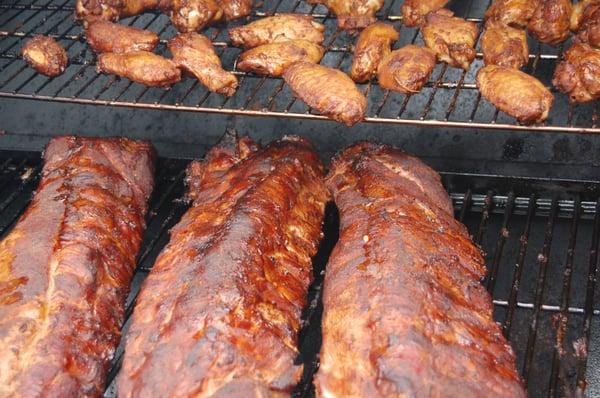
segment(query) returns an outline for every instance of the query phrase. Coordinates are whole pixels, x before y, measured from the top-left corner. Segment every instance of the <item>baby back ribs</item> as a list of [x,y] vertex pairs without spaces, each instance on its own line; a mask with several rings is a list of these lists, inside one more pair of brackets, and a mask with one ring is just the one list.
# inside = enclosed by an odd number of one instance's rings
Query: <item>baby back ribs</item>
[[296,340],[300,327],[300,317],[312,276],[311,258],[316,252],[321,236],[321,225],[328,194],[322,180],[323,167],[311,145],[301,138],[287,137],[262,149],[248,139],[227,135],[221,144],[212,149],[204,162],[193,162],[188,170],[192,206],[171,233],[170,242],[159,256],[140,293],[128,334],[123,365],[118,381],[118,397],[286,397],[300,378],[301,367],[293,364],[297,355]]
[[485,272],[483,257],[471,240],[465,227],[454,219],[452,205],[436,173],[417,159],[389,147],[360,143],[347,149],[335,158],[326,182],[340,211],[340,237],[327,265],[324,288],[323,340],[316,383],[319,397],[525,397],[525,391],[515,367],[515,355],[492,317],[492,301],[480,281]]
[[0,397],[97,397],[101,395],[109,362],[119,341],[125,301],[145,226],[146,201],[153,187],[153,150],[150,144],[126,139],[104,139],[61,137],[52,140],[46,149],[41,181],[31,203],[10,234],[0,242]]

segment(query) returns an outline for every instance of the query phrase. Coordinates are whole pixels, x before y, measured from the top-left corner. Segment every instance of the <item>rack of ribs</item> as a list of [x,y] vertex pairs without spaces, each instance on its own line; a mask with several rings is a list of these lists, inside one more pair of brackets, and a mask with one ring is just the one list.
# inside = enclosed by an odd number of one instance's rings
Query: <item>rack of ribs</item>
[[453,218],[452,204],[440,181],[439,175],[417,159],[391,147],[360,143],[343,150],[334,160],[326,182],[340,211],[340,238],[327,264],[323,295],[323,341],[320,356],[320,368],[315,379],[319,397],[440,397],[526,397],[525,391],[515,366],[515,355],[493,319],[491,298],[480,282],[486,272],[482,254],[470,239],[466,228]]
[[306,303],[307,291],[312,278],[311,256],[315,255],[322,235],[321,226],[329,195],[323,183],[323,166],[312,146],[300,137],[286,137],[262,149],[248,138],[240,138],[229,132],[202,162],[192,162],[188,169],[188,183],[192,206],[171,232],[170,241],[160,254],[143,285],[134,310],[132,323],[127,335],[124,361],[117,383],[119,398],[136,397],[280,397],[287,396],[300,379],[302,367],[295,365],[301,312]]
[[60,137],[52,140],[46,148],[40,184],[26,211],[9,234],[0,243],[0,397],[92,397],[101,395],[108,366],[119,340],[125,301],[145,226],[147,199],[153,188],[154,152],[150,144],[121,138],[107,139]]

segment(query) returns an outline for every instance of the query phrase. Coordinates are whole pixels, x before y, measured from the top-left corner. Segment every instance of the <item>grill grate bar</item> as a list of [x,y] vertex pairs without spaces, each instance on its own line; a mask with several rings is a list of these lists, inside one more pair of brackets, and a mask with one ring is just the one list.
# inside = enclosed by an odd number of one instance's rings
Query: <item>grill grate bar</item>
[[500,261],[505,243],[509,236],[509,222],[512,216],[515,202],[515,196],[513,192],[509,192],[506,204],[504,211],[504,215],[502,224],[500,229],[499,234],[494,251],[492,262],[492,266],[490,270],[489,278],[487,282],[487,288],[491,293],[493,295],[498,273]]

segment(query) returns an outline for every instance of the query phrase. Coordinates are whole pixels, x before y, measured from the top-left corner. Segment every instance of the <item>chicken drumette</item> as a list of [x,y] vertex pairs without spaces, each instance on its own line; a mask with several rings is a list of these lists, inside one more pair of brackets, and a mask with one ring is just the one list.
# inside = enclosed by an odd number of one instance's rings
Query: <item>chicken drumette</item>
[[223,17],[223,10],[215,0],[161,0],[159,5],[162,10],[169,15],[172,22],[179,32],[197,32],[218,21]]
[[260,19],[243,26],[236,27],[229,29],[229,35],[233,45],[246,48],[252,48],[260,45],[283,41],[303,39],[319,44],[323,42],[324,38],[324,26],[316,22],[309,16],[297,14],[283,13],[277,15]]
[[564,59],[556,68],[553,81],[554,86],[562,92],[569,95],[571,101],[579,103],[589,102],[600,98],[600,51],[586,44],[575,44],[565,52]]
[[435,53],[427,48],[420,47],[415,45],[409,45],[391,52],[380,62],[378,73],[378,80],[381,87],[390,90],[407,94],[414,93],[420,91],[427,82],[436,64],[436,57]]
[[21,54],[25,61],[34,69],[40,73],[52,77],[62,74],[67,66],[68,60],[67,54],[64,48],[53,39],[49,37],[40,35],[36,35],[25,44],[21,50]]
[[364,82],[369,80],[376,75],[380,62],[386,55],[390,53],[392,43],[398,40],[399,35],[395,28],[391,25],[380,22],[377,22],[364,29],[359,36],[355,47],[353,61],[350,76],[357,82]]
[[485,14],[486,19],[491,20],[495,20],[511,26],[520,27],[525,27],[527,26],[535,11],[540,0],[495,0],[493,4],[488,9]]
[[211,41],[206,37],[197,33],[192,32],[179,35],[169,41],[168,47],[173,56],[173,62],[179,67],[194,75],[199,81],[211,91],[230,96],[234,94],[238,86],[238,82],[235,75],[223,69],[219,58],[215,51]]
[[97,66],[98,71],[116,75],[124,77],[141,84],[149,86],[160,86],[164,87],[169,86],[181,80],[181,73],[173,61],[147,51],[133,51],[126,53],[107,53],[99,55]]
[[115,21],[120,18],[137,15],[147,10],[157,8],[159,0],[76,0],[75,4],[76,18],[82,20],[86,23],[90,20],[99,19]]
[[422,26],[425,22],[425,17],[429,12],[436,11],[442,8],[447,4],[449,0],[405,0],[401,8],[404,26]]
[[528,24],[528,29],[531,35],[541,42],[555,46],[567,39],[569,35],[569,29],[572,10],[572,5],[571,0],[540,0],[540,1],[531,19]]
[[151,31],[123,25],[103,20],[97,20],[89,22],[86,31],[87,42],[94,51],[98,53],[112,52],[121,53],[138,50],[151,51],[155,48],[159,41],[158,35]]
[[241,71],[276,77],[281,76],[287,67],[296,62],[305,61],[315,63],[319,63],[323,55],[324,49],[319,45],[310,41],[304,40],[289,40],[291,41],[278,42],[262,45],[248,50],[241,54],[238,60],[237,67]]
[[351,126],[364,119],[367,103],[365,96],[360,92],[351,78],[341,71],[309,62],[297,62],[286,69],[283,75],[284,79],[291,89],[295,96],[299,98],[311,107],[334,120]]
[[600,3],[593,3],[595,4],[590,4],[584,9],[577,34],[574,39],[574,43],[585,43],[596,48],[600,48]]
[[514,117],[521,123],[531,123],[544,121],[547,117],[554,100],[553,94],[536,78],[516,69],[493,65],[481,69],[477,76],[477,85],[483,97],[502,111]]
[[526,34],[524,30],[506,25],[504,23],[494,20],[487,20],[486,27],[481,39],[481,47],[483,54],[483,58],[486,65],[496,65],[520,69],[528,63],[529,53]]
[[468,70],[472,61],[476,58],[475,46],[478,34],[478,29],[476,24],[454,16],[451,11],[443,9],[435,12],[429,13],[426,17],[426,22],[422,29],[423,38],[427,47],[435,52],[439,61],[448,63],[449,65],[462,68]]
[[581,0],[574,4],[573,6],[570,21],[570,28],[573,32],[577,32],[579,29],[582,21],[584,17],[584,13],[588,6],[593,5],[600,5],[600,0]]
[[385,0],[307,0],[312,4],[323,4],[332,12],[337,16],[338,24],[339,29],[353,31],[362,29],[376,21],[375,14],[384,4]]
[[233,20],[241,18],[247,16],[251,13],[253,5],[252,0],[218,0],[218,3],[222,9],[226,20]]

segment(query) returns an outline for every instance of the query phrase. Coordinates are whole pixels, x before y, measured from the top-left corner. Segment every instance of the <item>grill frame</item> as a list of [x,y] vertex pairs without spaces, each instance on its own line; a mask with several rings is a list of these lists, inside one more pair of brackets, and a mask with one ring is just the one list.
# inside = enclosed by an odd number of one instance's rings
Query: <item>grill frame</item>
[[[566,396],[570,393],[578,393],[576,386],[584,386],[589,363],[593,375],[600,357],[600,340],[596,336],[600,336],[600,294],[596,294],[598,270],[598,246],[600,242],[600,183],[543,180],[441,172],[442,178],[454,203],[456,217],[467,225],[476,242],[487,252],[486,258],[489,274],[484,283],[492,293],[496,320],[502,323],[504,332],[517,351],[519,370],[529,382],[530,396]],[[189,206],[185,200],[184,173],[188,160],[160,158],[157,166],[156,187],[150,203],[146,231],[133,280],[131,292],[126,301],[126,320],[130,317],[140,286],[161,249],[168,242],[168,232]],[[294,397],[313,397],[314,391],[311,380],[318,367],[318,351],[320,344],[321,291],[324,271],[328,257],[337,239],[338,221],[335,206],[329,205],[324,226],[325,238],[313,262],[315,282],[311,285],[300,338],[301,355],[299,359],[305,366],[304,378],[294,393]],[[0,236],[4,236],[25,209],[39,179],[41,166],[39,153],[0,151]],[[115,397],[114,380],[119,370],[123,345],[122,340],[110,369],[105,397]],[[555,329],[551,324],[554,319],[563,320],[569,331],[558,350]],[[600,393],[600,380],[593,379],[587,394]],[[577,354],[571,346],[578,339],[584,350]],[[565,278],[565,269],[572,269],[569,278]],[[581,292],[573,292],[573,286],[579,286]],[[574,280],[585,284],[571,285]],[[123,328],[124,334],[128,326],[126,321]]]
[[[12,4],[0,4],[0,10],[13,14],[0,23],[0,71],[9,70],[8,77],[0,80],[0,97],[75,104],[206,113],[255,117],[259,116],[308,120],[327,120],[292,96],[282,79],[268,78],[237,71],[235,61],[241,50],[231,47],[225,33],[227,27],[248,22],[239,21],[210,28],[205,32],[213,41],[219,55],[224,56],[224,66],[240,77],[240,88],[234,97],[228,98],[207,91],[194,79],[186,79],[170,90],[147,88],[124,79],[94,73],[95,55],[87,47],[80,27],[68,19],[75,10],[65,0],[48,0],[40,6],[37,0],[16,1]],[[536,131],[568,133],[599,133],[597,102],[585,105],[571,106],[564,95],[555,92],[556,102],[548,122],[532,126],[520,125],[513,119],[496,110],[481,97],[474,83],[475,72],[481,64],[482,54],[478,53],[477,59],[469,72],[461,72],[442,64],[438,65],[422,94],[403,95],[383,90],[374,82],[358,85],[369,96],[370,104],[365,123],[375,124],[504,130]],[[348,70],[351,59],[351,48],[354,38],[336,30],[336,19],[322,6],[310,6],[301,0],[296,0],[288,7],[285,2],[278,0],[265,0],[263,5],[251,16],[250,20],[281,12],[293,11],[311,15],[327,25],[324,64]],[[16,52],[25,38],[37,33],[47,34],[58,39],[68,50],[71,62],[63,77],[49,79],[32,73]],[[548,84],[555,65],[568,42],[555,49],[538,44],[530,39],[530,62],[526,70]],[[124,19],[122,23],[144,28],[149,27],[158,32],[161,39],[157,53],[166,54],[166,40],[175,33],[166,16],[156,13],[147,13],[139,16]],[[402,0],[387,0],[378,17],[400,28],[401,38],[396,47],[412,42],[422,42],[418,29],[402,27],[402,18],[399,11]],[[477,23],[482,32],[482,15],[487,6],[469,0],[463,4],[449,3],[456,14]],[[471,109],[462,109],[464,103],[469,103]],[[50,89],[54,82],[60,82],[57,87]]]

